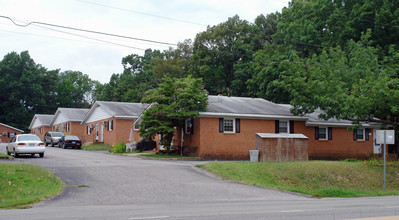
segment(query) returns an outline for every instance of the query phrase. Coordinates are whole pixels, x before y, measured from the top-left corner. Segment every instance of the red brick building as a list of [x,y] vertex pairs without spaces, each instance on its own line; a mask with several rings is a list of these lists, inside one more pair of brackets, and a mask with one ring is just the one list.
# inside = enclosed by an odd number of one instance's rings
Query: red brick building
[[53,120],[54,116],[55,115],[41,114],[35,114],[30,124],[29,128],[31,132],[31,134],[34,134],[40,137],[41,140],[43,141],[45,133],[49,131],[52,131],[51,121]]
[[[350,121],[341,121],[332,119],[327,121],[318,118],[320,111],[302,117],[293,115],[290,111],[291,106],[278,104],[274,103],[258,98],[226,97],[222,96],[208,96],[207,112],[199,112],[199,118],[187,121],[184,133],[183,141],[183,145],[196,149],[196,155],[204,159],[236,159],[249,160],[249,150],[255,150],[256,133],[304,134],[308,138],[308,149],[309,159],[330,159],[363,158],[372,153],[379,153],[379,146],[374,144],[374,130],[378,128],[378,124],[363,124],[363,127],[354,131],[348,130],[352,125]],[[178,139],[175,143],[180,143],[180,135],[174,139]]]
[[134,139],[137,143],[141,138],[138,133],[138,127],[134,127],[134,122],[148,105],[139,103],[113,102],[97,101],[88,112],[83,119],[81,124],[84,126],[83,141],[87,143],[102,143],[112,145],[122,141],[128,144],[131,129],[133,132]]
[[56,112],[52,121],[51,120],[52,131],[57,131],[62,132],[66,135],[75,135],[82,139],[84,134],[85,129],[83,125],[81,125],[81,123],[86,114],[89,110],[90,109],[74,108],[58,108]]
[[12,139],[15,135],[23,133],[23,132],[24,131],[6,124],[0,123],[0,135],[1,143],[6,143]]

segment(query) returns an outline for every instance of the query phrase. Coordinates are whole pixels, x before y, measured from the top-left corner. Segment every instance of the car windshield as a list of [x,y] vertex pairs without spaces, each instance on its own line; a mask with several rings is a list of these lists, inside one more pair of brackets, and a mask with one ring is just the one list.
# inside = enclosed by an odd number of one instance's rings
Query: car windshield
[[18,137],[18,141],[41,141],[39,137],[34,135],[27,135],[25,136],[20,136]]
[[78,140],[80,139],[76,136],[70,135],[66,135],[65,138],[67,140]]
[[55,132],[50,135],[53,137],[62,137],[63,135],[63,133],[59,132]]

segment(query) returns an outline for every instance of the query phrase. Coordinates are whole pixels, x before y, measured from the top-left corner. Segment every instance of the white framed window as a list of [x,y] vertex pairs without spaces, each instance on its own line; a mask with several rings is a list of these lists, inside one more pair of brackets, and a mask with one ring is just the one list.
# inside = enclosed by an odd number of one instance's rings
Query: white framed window
[[87,125],[87,134],[89,134],[90,136],[91,132],[91,125]]
[[108,124],[108,129],[109,131],[113,131],[113,120],[110,120]]
[[134,130],[139,130],[139,125],[137,124],[133,124]]
[[326,127],[319,127],[318,130],[318,140],[328,140],[328,128]]
[[43,127],[41,127],[40,130],[40,134],[43,134]]
[[191,119],[187,119],[185,122],[185,134],[190,134],[191,132],[192,122],[191,124]]
[[289,121],[280,120],[279,123],[279,131],[280,135],[281,133],[285,133],[288,134],[289,132]]
[[235,133],[235,119],[233,118],[224,118],[223,123],[223,129],[224,133]]
[[360,128],[356,129],[356,140],[360,141],[364,141],[365,139],[365,129],[363,128]]
[[66,130],[67,132],[70,131],[70,124],[68,123],[66,123]]

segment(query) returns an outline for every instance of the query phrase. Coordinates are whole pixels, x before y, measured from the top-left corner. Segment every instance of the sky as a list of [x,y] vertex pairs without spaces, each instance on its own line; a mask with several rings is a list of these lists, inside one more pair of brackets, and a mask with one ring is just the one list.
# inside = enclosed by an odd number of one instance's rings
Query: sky
[[[131,54],[143,55],[145,49],[151,48],[163,51],[186,39],[194,40],[197,34],[206,30],[207,26],[214,26],[226,21],[230,17],[237,15],[241,18],[253,23],[256,17],[261,14],[267,15],[288,6],[288,0],[148,0],[0,0],[0,59],[10,52],[17,52],[28,51],[34,61],[50,70],[59,69],[63,71],[79,71],[102,83],[107,83],[113,73],[123,73],[123,67],[121,63],[122,58]],[[124,38],[90,33],[52,26],[54,25],[124,36]],[[9,18],[19,25],[26,25],[31,22],[35,22],[25,27],[17,26]],[[163,43],[153,43],[154,41]]]

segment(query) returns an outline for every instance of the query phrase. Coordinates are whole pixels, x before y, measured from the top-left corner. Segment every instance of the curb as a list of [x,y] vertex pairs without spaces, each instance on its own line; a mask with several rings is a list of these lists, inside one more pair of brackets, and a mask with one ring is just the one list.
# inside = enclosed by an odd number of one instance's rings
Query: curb
[[0,156],[0,159],[8,160],[12,160],[15,158],[11,156]]

